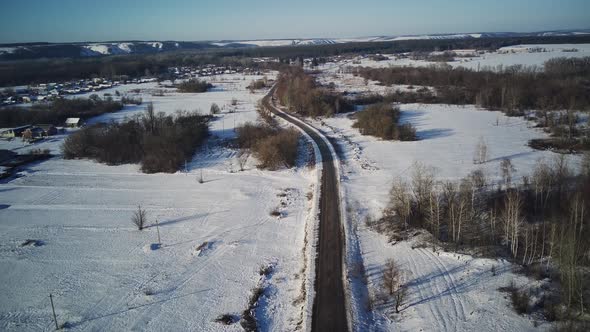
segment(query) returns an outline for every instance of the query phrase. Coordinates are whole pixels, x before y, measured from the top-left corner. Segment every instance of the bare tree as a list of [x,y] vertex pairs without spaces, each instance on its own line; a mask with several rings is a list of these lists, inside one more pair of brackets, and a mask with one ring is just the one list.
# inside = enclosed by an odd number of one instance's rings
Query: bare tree
[[487,162],[489,152],[488,147],[483,137],[480,137],[475,149],[474,156],[474,164],[482,164]]
[[554,157],[552,168],[553,173],[552,173],[554,181],[556,186],[558,197],[561,197],[566,185],[567,179],[571,177],[573,171],[570,169],[566,154],[560,154]]
[[483,169],[479,168],[480,169],[473,170],[468,176],[469,180],[475,188],[479,190],[483,190],[487,185],[488,184],[488,180],[486,175]]
[[33,134],[31,130],[30,129],[26,129],[22,134],[22,141],[24,142],[28,142],[32,140],[33,138]]
[[240,171],[244,171],[245,166],[247,161],[249,157],[249,153],[245,152],[242,152],[238,157],[238,163]]
[[412,199],[409,188],[407,183],[400,179],[397,179],[394,183],[390,191],[390,202],[386,213],[395,214],[402,221],[404,225],[404,229],[407,229],[411,213]]
[[420,219],[428,214],[428,203],[430,198],[430,194],[434,189],[434,177],[435,169],[432,167],[428,167],[421,163],[415,162],[413,166],[412,179],[412,189],[416,207],[416,211]]
[[147,214],[146,210],[142,209],[140,204],[139,206],[138,204],[138,209],[133,213],[132,218],[132,223],[137,226],[138,230],[142,231],[145,227],[147,220]]
[[400,285],[395,293],[395,309],[396,313],[400,313],[400,307],[404,305],[407,299],[408,292],[408,288],[405,284],[401,284],[403,285]]
[[466,218],[468,201],[466,199],[465,195],[462,195],[461,191],[458,189],[456,184],[452,182],[448,182],[444,184],[443,193],[445,203],[447,210],[448,227],[451,234],[451,240],[456,243],[460,242],[462,231],[462,227]]
[[582,170],[581,168],[582,174],[583,174],[589,177],[590,177],[590,152],[586,151],[584,154],[582,162]]
[[511,186],[512,180],[512,175],[516,170],[511,161],[509,158],[504,158],[501,163],[500,165],[503,181],[505,185],[507,188]]
[[521,211],[523,202],[518,191],[512,190],[507,193],[505,197],[504,208],[502,217],[504,224],[504,235],[507,243],[510,243],[510,247],[513,257],[517,257],[519,246],[519,236],[522,228],[523,220]]
[[438,239],[440,239],[440,227],[442,216],[441,202],[441,198],[440,191],[436,190],[432,190],[429,195],[428,208],[428,213],[426,217],[426,221],[430,226],[432,234]]
[[146,109],[144,119],[146,128],[149,133],[154,134],[156,130],[156,116],[154,108],[153,102],[149,102]]
[[407,298],[408,291],[407,286],[402,283],[404,276],[404,272],[393,258],[389,258],[386,262],[383,268],[383,286],[388,295],[393,297],[395,303],[395,307],[396,313],[400,313],[400,308],[405,302]]
[[383,268],[383,286],[384,288],[390,296],[395,294],[400,284],[401,276],[401,271],[398,265],[393,258],[389,258],[386,262]]

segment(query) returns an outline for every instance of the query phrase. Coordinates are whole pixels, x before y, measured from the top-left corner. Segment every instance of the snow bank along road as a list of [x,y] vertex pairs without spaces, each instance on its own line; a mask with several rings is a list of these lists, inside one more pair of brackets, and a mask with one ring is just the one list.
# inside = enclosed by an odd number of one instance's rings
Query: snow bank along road
[[263,103],[270,111],[306,132],[313,140],[318,147],[322,158],[323,168],[321,179],[320,213],[319,220],[319,240],[316,261],[316,276],[315,285],[316,295],[314,300],[312,322],[312,331],[348,331],[344,286],[343,281],[343,244],[344,240],[340,212],[339,190],[334,159],[326,139],[322,138],[318,132],[309,125],[284,113],[274,105],[271,97],[274,93],[275,87],[263,98]]

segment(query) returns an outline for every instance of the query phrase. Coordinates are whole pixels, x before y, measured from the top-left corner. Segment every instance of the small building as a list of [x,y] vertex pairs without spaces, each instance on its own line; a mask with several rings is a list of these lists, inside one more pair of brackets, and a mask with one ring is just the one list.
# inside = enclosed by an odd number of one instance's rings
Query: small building
[[67,118],[65,123],[66,127],[73,128],[77,128],[81,126],[81,122],[80,118]]
[[49,124],[40,124],[36,126],[42,130],[42,136],[52,136],[57,134],[58,132],[57,128],[53,125]]
[[26,126],[22,126],[13,128],[9,128],[0,130],[0,137],[5,138],[11,138],[18,137],[22,136],[23,132],[32,127],[31,125],[24,125]]

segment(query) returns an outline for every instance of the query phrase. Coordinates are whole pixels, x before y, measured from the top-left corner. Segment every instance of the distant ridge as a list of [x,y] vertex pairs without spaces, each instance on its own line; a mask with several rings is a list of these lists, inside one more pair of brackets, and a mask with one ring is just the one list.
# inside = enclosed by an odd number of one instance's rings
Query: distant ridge
[[261,47],[301,46],[306,45],[324,45],[357,42],[388,42],[405,40],[462,39],[469,39],[503,37],[535,37],[568,36],[590,35],[590,29],[574,29],[570,30],[544,31],[527,33],[511,32],[495,32],[436,34],[364,37],[354,38],[325,38],[238,40],[208,41],[187,42],[183,41],[117,41],[95,42],[55,43],[43,42],[0,44],[0,60],[14,60],[48,58],[62,58],[66,57],[77,58],[127,54],[150,54],[178,50],[220,49],[227,48]]

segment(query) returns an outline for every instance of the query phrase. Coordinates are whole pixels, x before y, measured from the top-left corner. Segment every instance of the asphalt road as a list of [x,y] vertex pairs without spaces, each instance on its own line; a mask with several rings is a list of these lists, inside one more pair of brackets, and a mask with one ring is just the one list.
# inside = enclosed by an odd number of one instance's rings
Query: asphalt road
[[321,180],[321,187],[319,225],[319,243],[317,247],[315,288],[316,294],[313,304],[312,331],[348,331],[343,275],[344,230],[341,222],[339,192],[335,163],[328,144],[316,131],[312,130],[310,125],[287,115],[274,105],[272,98],[274,87],[263,100],[264,106],[277,116],[282,118],[305,131],[315,142],[319,148],[323,165]]

